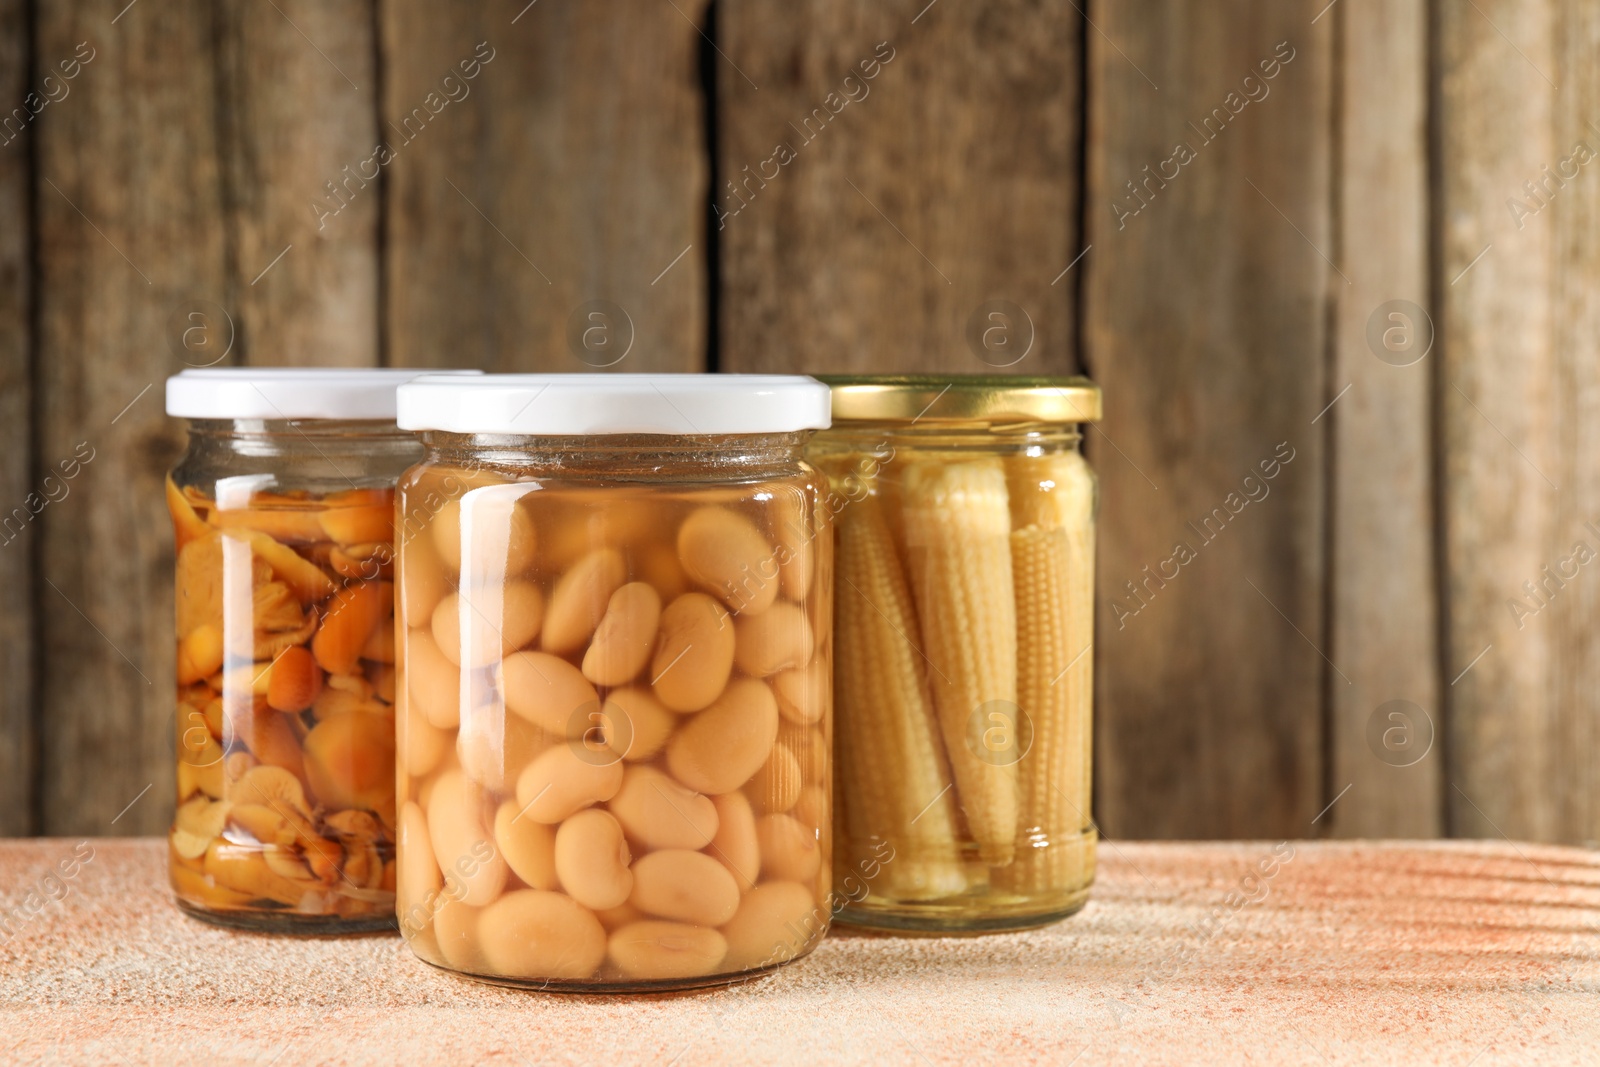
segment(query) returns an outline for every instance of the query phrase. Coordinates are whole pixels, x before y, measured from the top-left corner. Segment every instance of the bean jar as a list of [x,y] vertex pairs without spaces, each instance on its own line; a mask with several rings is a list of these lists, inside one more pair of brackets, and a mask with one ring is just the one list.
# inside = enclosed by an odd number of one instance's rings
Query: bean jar
[[422,432],[428,456],[402,478],[399,490],[399,913],[402,933],[423,961],[487,981],[552,990],[655,990],[720,984],[771,968],[809,952],[830,922],[831,537],[820,475],[801,458],[810,431],[828,425],[829,390],[809,377],[720,375],[489,375],[470,380],[423,378],[400,389],[400,425]]
[[838,746],[834,887],[842,922],[893,930],[951,932],[1017,929],[1049,923],[1082,908],[1093,880],[1096,832],[1090,816],[1094,524],[1097,480],[1080,452],[1080,427],[1100,415],[1099,389],[1084,379],[964,377],[831,377],[833,428],[814,439],[807,455],[829,478],[837,557],[835,692]]
[[395,425],[395,388],[418,372],[360,369],[219,368],[184,371],[167,382],[167,412],[189,419],[189,449],[167,479],[166,496],[176,535],[177,810],[169,836],[169,871],[178,905],[191,914],[224,925],[279,932],[334,932],[393,928],[395,876],[393,532],[395,481],[422,453],[419,441]]

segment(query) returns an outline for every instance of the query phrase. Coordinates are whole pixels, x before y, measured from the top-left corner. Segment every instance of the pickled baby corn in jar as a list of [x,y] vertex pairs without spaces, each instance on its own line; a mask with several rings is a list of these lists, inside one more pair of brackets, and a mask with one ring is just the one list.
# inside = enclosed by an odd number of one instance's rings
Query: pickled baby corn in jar
[[831,377],[833,428],[816,436],[806,454],[829,479],[836,542],[835,687],[838,776],[835,815],[835,888],[841,922],[886,929],[946,932],[1017,929],[1055,921],[1083,907],[1093,880],[1096,832],[1090,816],[1094,524],[1097,480],[1080,453],[1080,424],[1100,417],[1099,388],[1081,378]]
[[398,910],[402,934],[423,961],[484,980],[551,990],[654,990],[721,984],[805,955],[828,928],[831,877],[830,732],[832,541],[820,475],[800,458],[809,431],[828,425],[829,391],[811,378],[721,375],[491,375],[473,379],[422,378],[400,389],[400,425],[423,432],[428,457],[400,480],[398,518]]
[[417,371],[223,368],[185,371],[167,383],[167,412],[189,419],[189,449],[165,483],[176,539],[177,810],[169,836],[169,871],[177,902],[186,912],[220,924],[277,932],[340,932],[394,927],[395,886],[393,522],[395,480],[421,456],[420,442],[394,425],[395,388]]

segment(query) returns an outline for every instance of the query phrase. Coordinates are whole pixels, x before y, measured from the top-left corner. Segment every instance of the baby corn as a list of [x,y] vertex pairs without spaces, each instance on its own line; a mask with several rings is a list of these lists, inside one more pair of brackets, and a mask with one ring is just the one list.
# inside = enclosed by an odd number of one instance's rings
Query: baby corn
[[[967,884],[957,847],[955,801],[916,646],[918,630],[911,598],[879,500],[866,497],[847,508],[838,521],[838,594],[835,663],[835,696],[844,834],[853,851],[867,853],[872,839],[888,840],[895,853],[873,885],[892,899],[915,900],[935,899],[961,893]],[[863,856],[850,855],[843,861],[852,868]]]
[[1015,605],[1005,469],[999,459],[914,463],[904,477],[904,529],[911,565],[912,587],[924,636],[938,715],[967,823],[985,864],[1001,868],[1013,860],[1018,817],[1017,767],[1004,751],[991,751],[991,740],[1007,741],[1005,724],[1016,703]]
[[1019,764],[1021,803],[1017,862],[997,875],[995,883],[1023,894],[1083,888],[1092,872],[1086,868],[1092,857],[1081,836],[1089,828],[1092,683],[1092,616],[1094,480],[1088,466],[1076,452],[1058,456],[1013,458],[1007,462],[1013,527],[1011,542],[1016,577],[1018,701],[1034,727],[1032,748]]

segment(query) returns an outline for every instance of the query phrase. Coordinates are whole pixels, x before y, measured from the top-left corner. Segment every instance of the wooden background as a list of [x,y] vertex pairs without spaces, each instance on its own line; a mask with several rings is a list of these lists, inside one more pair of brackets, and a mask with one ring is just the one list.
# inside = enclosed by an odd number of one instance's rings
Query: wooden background
[[[182,426],[163,417],[161,380],[187,365],[223,361],[583,370],[599,358],[567,342],[573,313],[596,300],[626,311],[632,343],[618,370],[979,371],[1015,359],[1015,372],[1090,372],[1106,388],[1106,418],[1087,439],[1103,481],[1097,813],[1109,837],[1498,836],[1591,843],[1600,838],[1600,568],[1574,561],[1577,542],[1600,552],[1600,282],[1600,164],[1600,10],[1586,0],[721,0],[522,0],[443,7],[414,0],[0,0],[1,106],[0,230],[0,508],[21,507],[80,446],[95,458],[0,547],[0,832],[67,834],[159,832],[171,810],[171,543],[159,484],[182,447]],[[966,324],[990,300],[1011,306],[1008,349],[970,346]],[[360,172],[381,140],[393,153],[374,178]],[[1368,339],[1399,322],[1398,353]],[[67,81],[59,65],[93,52]]]

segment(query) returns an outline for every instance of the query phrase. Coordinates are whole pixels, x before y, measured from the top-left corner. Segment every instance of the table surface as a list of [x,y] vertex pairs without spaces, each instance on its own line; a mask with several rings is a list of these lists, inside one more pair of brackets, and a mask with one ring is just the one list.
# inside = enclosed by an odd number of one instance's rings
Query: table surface
[[[909,939],[838,931],[806,960],[762,979],[718,991],[645,997],[560,996],[507,990],[456,978],[415,960],[397,937],[276,938],[217,929],[181,915],[168,899],[160,840],[0,841],[0,1049],[0,1062],[253,1064],[545,1063],[1052,1063],[1467,1064],[1600,1063],[1600,852],[1523,844],[1463,842],[1104,844],[1095,898],[1080,915],[1042,931],[966,939]],[[92,854],[64,884],[47,876],[76,850]]]

